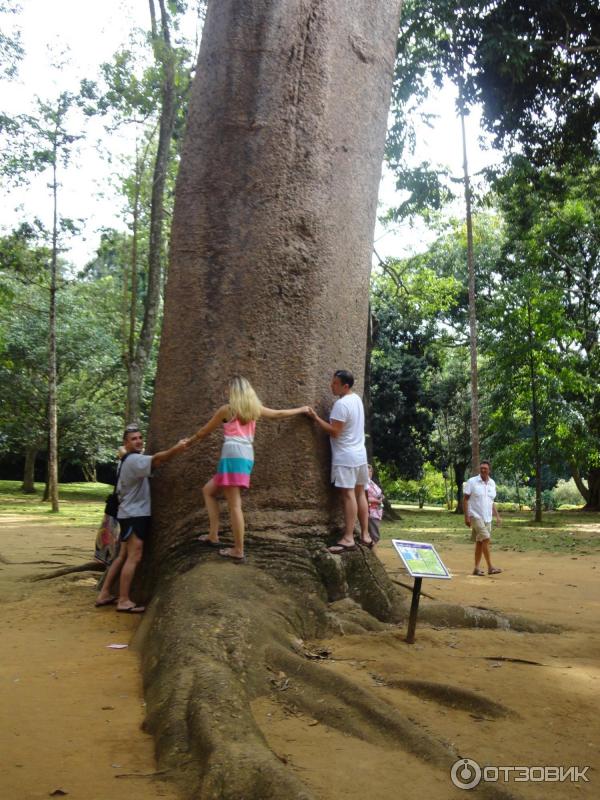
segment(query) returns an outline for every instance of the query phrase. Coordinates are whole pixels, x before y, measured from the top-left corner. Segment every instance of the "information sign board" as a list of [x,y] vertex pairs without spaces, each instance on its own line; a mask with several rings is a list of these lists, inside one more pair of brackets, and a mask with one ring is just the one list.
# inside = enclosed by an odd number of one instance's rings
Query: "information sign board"
[[434,546],[429,543],[416,542],[392,539],[392,543],[410,575],[415,578],[428,578],[449,579],[452,577],[442,561]]

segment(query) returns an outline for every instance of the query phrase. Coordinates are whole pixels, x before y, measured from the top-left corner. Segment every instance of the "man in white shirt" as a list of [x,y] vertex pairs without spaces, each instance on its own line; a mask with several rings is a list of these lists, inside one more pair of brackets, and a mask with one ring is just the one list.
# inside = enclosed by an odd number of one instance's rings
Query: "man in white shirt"
[[337,398],[331,411],[329,422],[321,419],[312,408],[309,414],[330,437],[332,456],[331,481],[341,495],[345,522],[343,535],[336,545],[328,548],[331,553],[340,554],[355,550],[354,531],[355,523],[358,517],[361,531],[360,542],[371,549],[373,543],[368,531],[368,506],[365,489],[369,479],[364,434],[364,410],[362,400],[353,392],[354,376],[348,370],[336,370],[331,383],[331,390]]
[[464,484],[464,496],[463,503],[465,524],[471,528],[472,538],[475,542],[475,562],[473,575],[483,576],[484,572],[479,567],[482,554],[487,564],[489,575],[499,574],[503,571],[499,568],[493,567],[491,560],[490,545],[492,522],[492,515],[496,518],[497,525],[502,523],[494,501],[496,494],[496,486],[490,475],[490,462],[484,459],[479,466],[480,474],[471,478]]

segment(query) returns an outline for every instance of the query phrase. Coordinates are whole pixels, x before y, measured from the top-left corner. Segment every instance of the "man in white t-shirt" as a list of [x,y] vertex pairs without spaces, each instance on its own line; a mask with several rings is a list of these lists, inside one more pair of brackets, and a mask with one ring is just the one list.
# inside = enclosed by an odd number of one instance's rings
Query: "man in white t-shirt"
[[361,531],[360,542],[371,549],[373,543],[368,531],[368,506],[365,489],[369,479],[364,434],[364,410],[362,400],[353,392],[354,376],[348,370],[337,370],[334,374],[331,385],[332,392],[338,398],[332,408],[329,422],[322,420],[312,408],[309,414],[330,437],[332,455],[331,480],[341,496],[343,505],[345,525],[343,535],[336,545],[328,548],[331,553],[340,554],[357,549],[354,539],[354,526],[358,517]]
[[497,525],[502,523],[494,501],[496,494],[496,484],[490,476],[490,462],[484,459],[479,466],[480,474],[471,478],[464,484],[464,496],[463,503],[465,524],[471,528],[472,538],[475,542],[475,562],[473,574],[479,576],[485,575],[479,567],[482,554],[487,564],[489,575],[500,574],[502,570],[493,566],[491,561],[490,544],[492,521],[492,515],[496,518]]

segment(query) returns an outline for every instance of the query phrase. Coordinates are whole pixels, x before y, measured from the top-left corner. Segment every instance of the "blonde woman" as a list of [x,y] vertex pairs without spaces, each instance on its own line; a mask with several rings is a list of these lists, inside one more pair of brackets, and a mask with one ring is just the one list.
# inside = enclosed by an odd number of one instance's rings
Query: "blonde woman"
[[187,441],[187,447],[203,439],[223,423],[224,441],[216,473],[205,485],[202,490],[209,518],[209,533],[199,537],[198,541],[204,546],[219,548],[219,507],[217,496],[222,493],[227,501],[234,541],[233,548],[219,549],[219,555],[240,562],[244,560],[244,535],[245,527],[242,507],[241,488],[249,488],[254,459],[253,443],[257,419],[262,417],[276,420],[309,413],[308,406],[284,410],[276,410],[264,407],[247,379],[238,376],[231,380],[229,388],[229,402],[219,408],[210,420]]

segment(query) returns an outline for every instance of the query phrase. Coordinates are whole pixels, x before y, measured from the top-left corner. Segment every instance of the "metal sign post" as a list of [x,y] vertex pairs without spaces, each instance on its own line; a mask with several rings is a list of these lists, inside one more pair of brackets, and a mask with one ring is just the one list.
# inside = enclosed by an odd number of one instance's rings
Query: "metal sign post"
[[451,575],[441,560],[433,544],[392,539],[392,543],[408,572],[414,579],[413,589],[406,642],[410,644],[414,643],[416,626],[422,581],[424,577],[440,579],[451,579]]

